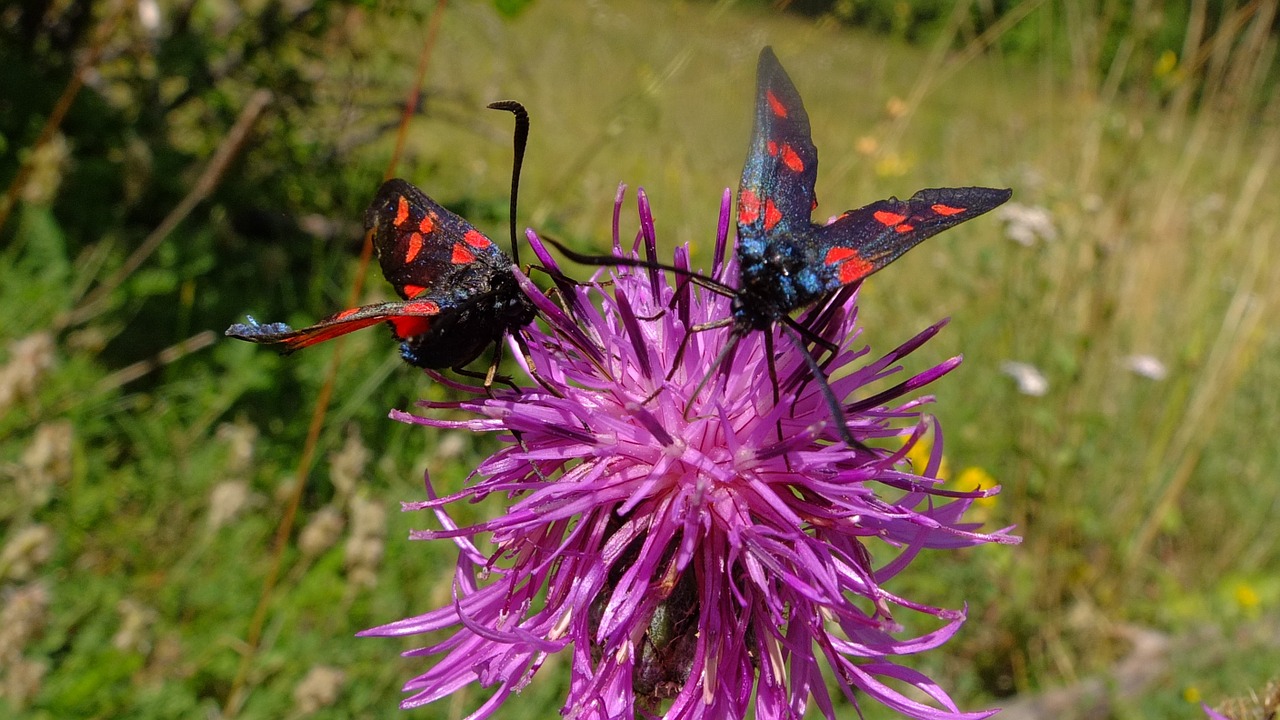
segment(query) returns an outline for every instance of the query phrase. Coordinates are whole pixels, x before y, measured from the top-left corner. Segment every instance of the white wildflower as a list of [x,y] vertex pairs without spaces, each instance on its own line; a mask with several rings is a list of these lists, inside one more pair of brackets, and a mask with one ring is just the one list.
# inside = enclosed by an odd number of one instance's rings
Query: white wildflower
[[1026,247],[1034,246],[1038,241],[1048,242],[1056,239],[1057,233],[1050,213],[1046,208],[1039,206],[1030,206],[1017,203],[1009,203],[996,210],[995,214],[1005,225],[1006,238]]
[[1020,392],[1026,395],[1036,397],[1044,396],[1049,391],[1049,382],[1042,372],[1032,364],[1014,361],[1003,361],[1000,367],[1003,373],[1013,378],[1017,384]]
[[1136,375],[1155,381],[1162,381],[1168,376],[1168,369],[1162,361],[1152,355],[1136,354],[1124,358],[1122,363],[1125,368]]

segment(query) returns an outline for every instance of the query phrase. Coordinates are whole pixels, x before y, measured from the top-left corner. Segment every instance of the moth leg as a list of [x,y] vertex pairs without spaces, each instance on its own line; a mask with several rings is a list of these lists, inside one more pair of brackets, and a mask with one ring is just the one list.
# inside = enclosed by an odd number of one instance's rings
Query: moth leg
[[[773,402],[773,408],[777,407],[780,401],[778,376],[774,361],[775,353],[772,328],[764,331],[765,341],[765,355],[772,388]],[[781,415],[776,422],[776,432],[779,443],[783,442],[784,437],[781,425]],[[783,456],[789,458],[789,454]]]
[[833,354],[837,352],[839,348],[836,344],[821,337],[813,332],[807,325],[788,316],[785,316],[783,321],[786,325],[794,330],[807,342],[812,343],[820,347],[825,351]]
[[[726,319],[693,326],[683,335],[671,366],[664,379],[663,385],[657,388],[640,403],[646,404],[658,396],[665,388],[666,383],[671,382],[677,369],[680,367],[691,336],[696,333],[727,326],[732,323],[732,319]],[[709,378],[709,373],[698,386],[699,392]],[[718,362],[711,365],[714,370]],[[699,393],[695,391],[694,398]],[[657,317],[661,317],[660,313]]]
[[563,394],[556,388],[554,384],[548,381],[539,374],[535,363],[530,353],[527,341],[522,333],[516,332],[511,335],[515,340],[519,349],[532,377],[544,390],[558,398],[564,398]]
[[467,369],[464,367],[455,367],[449,368],[455,373],[465,377],[482,380],[483,386],[488,394],[492,397],[492,386],[495,382],[509,387],[514,390],[519,390],[518,386],[514,384],[512,378],[504,375],[496,374],[496,365],[491,365],[487,372],[483,373]]
[[687,287],[693,282],[693,275],[681,275],[676,286],[671,299],[667,304],[667,306],[652,316],[637,316],[637,319],[645,321],[654,321],[660,319],[668,312],[674,311]]
[[494,351],[491,363],[485,376],[484,387],[491,392],[492,385],[495,380],[509,387],[514,391],[518,391],[519,389],[510,376],[496,374],[502,359],[503,342],[501,334],[494,343]]
[[[485,376],[485,388],[491,398],[493,398],[492,384],[494,380],[509,386],[514,392],[519,390],[510,377],[495,374],[501,361],[503,344],[501,336],[494,344],[494,352],[490,366]],[[529,453],[529,448],[524,438],[524,433],[515,429],[511,431],[514,439],[524,452]],[[531,463],[532,468],[539,479],[545,482],[550,482],[549,478],[544,474],[537,463]],[[526,361],[530,362],[526,351]]]
[[637,315],[636,318],[641,321],[650,322],[658,320],[665,316],[669,309],[665,308],[660,310],[655,314],[651,316],[645,316]]
[[696,325],[692,326],[683,336],[677,350],[674,361],[672,363],[671,368],[666,376],[665,381],[670,382],[674,375],[675,370],[680,366],[690,338],[693,334],[703,332],[728,326],[733,322],[731,318],[724,319]]
[[571,291],[575,288],[585,284],[566,275],[557,269],[550,269],[535,265],[531,265],[527,269],[525,274],[530,276],[533,270],[538,270],[549,276],[555,283],[554,287],[548,289],[547,294],[558,300],[561,307],[571,316],[575,318],[581,318],[583,314],[576,295]]
[[[494,345],[494,353],[489,367],[485,377],[484,387],[488,390],[492,386],[496,372],[501,362],[502,350],[502,346],[501,337]],[[511,388],[515,389],[514,384]]]
[[811,354],[798,334],[793,332],[787,335],[797,350],[801,353],[813,376],[832,416],[839,437],[849,447],[872,452],[868,446],[854,438],[846,423],[843,407],[833,392],[822,368],[817,361]]
[[[538,384],[550,393],[558,397],[564,397],[561,393],[538,373],[534,362],[530,354],[526,338],[517,330],[512,336],[515,340],[528,367],[530,374]],[[530,465],[539,479],[545,482],[551,482],[543,471],[539,462],[531,461]],[[529,450],[520,431],[513,430],[512,435],[524,451],[528,454]]]
[[[712,362],[709,368],[690,395],[683,415],[688,419],[694,403],[713,375],[727,365],[726,361],[735,350],[743,335],[738,332],[731,332],[728,341]],[[709,324],[702,326],[694,326],[694,331],[700,328],[706,329],[717,324]],[[728,325],[732,320],[727,320],[719,324]]]
[[[677,352],[663,383],[656,388],[647,396],[642,400],[641,405],[646,405],[660,394],[665,388],[667,383],[671,381],[676,371],[680,366],[684,354],[692,331],[687,331],[683,336],[678,347]],[[662,317],[660,313],[658,317]]]
[[[817,335],[806,322],[798,321],[790,317],[784,316],[783,321],[787,327],[792,329],[801,336],[806,343],[811,343],[822,350],[821,359],[819,364],[824,375],[827,368],[838,354],[838,347],[834,344]],[[816,373],[806,377],[798,371],[796,375],[788,379],[788,389],[794,385],[796,394],[801,393],[809,383],[810,377],[817,377]]]

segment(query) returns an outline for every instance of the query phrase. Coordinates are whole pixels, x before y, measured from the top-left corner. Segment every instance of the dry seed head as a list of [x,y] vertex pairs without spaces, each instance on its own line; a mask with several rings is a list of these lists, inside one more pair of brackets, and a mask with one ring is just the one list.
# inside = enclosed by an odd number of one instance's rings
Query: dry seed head
[[344,671],[328,666],[317,666],[310,669],[307,674],[294,689],[293,696],[295,704],[295,712],[300,716],[308,716],[335,703],[346,679]]
[[21,580],[29,577],[52,556],[55,540],[53,531],[47,526],[33,523],[17,531],[0,553],[0,578]]

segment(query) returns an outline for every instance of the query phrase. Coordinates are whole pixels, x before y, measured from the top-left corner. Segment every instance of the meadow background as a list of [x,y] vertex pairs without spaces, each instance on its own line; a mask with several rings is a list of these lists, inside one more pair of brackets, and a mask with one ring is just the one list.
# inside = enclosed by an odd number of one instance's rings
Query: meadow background
[[[354,632],[447,603],[453,546],[405,539],[429,519],[398,512],[398,502],[423,498],[422,472],[453,488],[495,440],[395,424],[386,412],[445,391],[402,363],[381,331],[288,358],[220,336],[245,314],[303,325],[346,305],[359,267],[362,212],[392,160],[395,131],[425,55],[425,86],[395,170],[496,238],[506,238],[511,116],[483,109],[494,99],[520,99],[533,115],[519,221],[584,248],[605,249],[616,184],[648,191],[664,248],[687,242],[706,264],[722,189],[736,185],[749,136],[756,54],[771,43],[807,102],[821,159],[817,195],[828,213],[938,185],[1013,186],[1014,211],[974,221],[926,243],[865,285],[861,312],[871,346],[885,351],[944,315],[952,323],[913,360],[930,364],[963,352],[965,364],[935,387],[951,477],[993,478],[1005,491],[974,513],[994,526],[1016,525],[1024,544],[925,557],[889,588],[912,599],[971,610],[967,626],[943,651],[913,660],[969,709],[1005,705],[1004,717],[1197,718],[1200,704],[1263,691],[1280,667],[1280,400],[1279,123],[1276,1],[1123,2],[1068,0],[978,2],[554,0],[434,3],[147,1],[21,4],[0,8],[0,446],[0,715],[7,717],[464,717],[486,694],[473,688],[427,708],[401,715],[399,686],[426,667],[395,640],[354,638]],[[503,717],[554,717],[568,673],[555,659]],[[375,267],[364,274],[363,302],[391,294]],[[1017,383],[1007,362],[1031,365],[1043,383]]]

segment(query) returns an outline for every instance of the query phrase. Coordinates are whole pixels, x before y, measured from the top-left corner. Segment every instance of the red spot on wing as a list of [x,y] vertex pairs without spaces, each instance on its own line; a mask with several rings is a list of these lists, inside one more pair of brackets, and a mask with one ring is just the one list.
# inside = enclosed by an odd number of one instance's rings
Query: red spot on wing
[[858,257],[857,251],[851,248],[837,246],[830,249],[824,259],[824,263],[828,265],[834,265],[854,257]]
[[431,324],[430,318],[416,317],[394,317],[387,320],[392,326],[397,339],[405,339],[424,334],[429,331]]
[[342,319],[359,312],[361,308],[356,308],[344,311],[325,321],[322,324],[301,330],[284,337],[279,340],[290,352],[339,337],[353,331],[380,323],[383,318],[376,315],[368,316],[343,323]]
[[758,196],[750,189],[744,189],[740,192],[739,199],[739,210],[738,223],[741,225],[752,225],[760,218],[760,201]]
[[770,140],[767,144],[767,151],[770,156],[776,156],[778,152],[778,144],[774,141]]
[[854,257],[842,263],[839,269],[839,279],[842,284],[849,284],[861,279],[871,274],[876,269],[873,263],[858,257]]
[[427,235],[431,234],[435,227],[435,218],[429,213],[424,215],[419,224],[419,229],[422,234]]
[[776,97],[772,90],[766,90],[766,99],[773,114],[778,117],[782,118],[786,118],[788,114],[786,106]]
[[388,319],[397,337],[403,339],[423,334],[429,331],[432,324],[432,316],[439,314],[440,310],[439,306],[436,302],[428,300],[407,303],[404,307],[404,315],[398,315]]
[[488,247],[492,242],[478,230],[472,229],[466,232],[463,239],[469,245],[475,248],[480,249]]
[[451,262],[456,265],[462,265],[470,263],[475,260],[475,255],[464,245],[456,242],[452,249]]
[[914,230],[914,226],[907,224],[903,223],[895,227],[894,230],[899,233],[906,233]]
[[767,231],[771,230],[782,220],[782,214],[775,205],[772,199],[767,199],[766,202],[764,216],[764,229]]
[[897,225],[905,220],[906,216],[887,211],[881,210],[876,212],[872,215],[877,221],[886,226],[893,226]]
[[402,290],[406,296],[410,298],[416,297],[426,291],[427,288],[423,286],[413,285],[405,285]]
[[872,273],[876,269],[873,263],[861,257],[855,249],[844,247],[832,247],[823,260],[828,265],[839,265],[838,276],[841,284],[850,284]]
[[405,263],[412,263],[419,254],[423,246],[423,238],[420,233],[414,232],[409,236],[408,247],[403,258]]
[[397,210],[395,218],[393,222],[394,226],[398,228],[405,224],[408,219],[410,209],[408,200],[403,196],[399,196]]
[[439,305],[435,301],[427,300],[413,302],[405,304],[405,312],[415,315],[434,315],[439,314],[440,310]]
[[781,158],[784,165],[794,172],[800,172],[805,169],[803,161],[790,145],[783,145],[781,151]]
[[950,216],[964,212],[967,208],[958,208],[940,204],[935,204],[930,207],[934,213],[945,216]]

